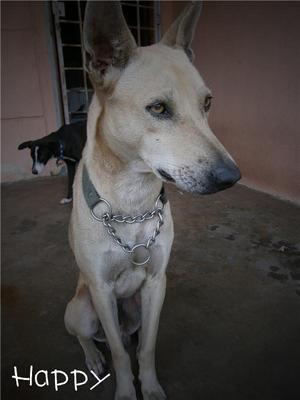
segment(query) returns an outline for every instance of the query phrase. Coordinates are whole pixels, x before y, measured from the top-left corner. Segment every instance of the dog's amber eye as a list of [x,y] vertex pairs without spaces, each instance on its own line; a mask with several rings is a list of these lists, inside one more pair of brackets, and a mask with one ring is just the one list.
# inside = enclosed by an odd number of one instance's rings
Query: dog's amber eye
[[211,103],[212,97],[213,96],[210,95],[206,96],[204,104],[204,108],[205,112],[208,112],[211,106]]
[[172,111],[171,107],[166,103],[164,101],[160,101],[158,100],[150,104],[145,108],[152,116],[152,117],[160,119],[171,119],[173,114]]
[[152,112],[156,114],[161,114],[165,112],[166,110],[166,108],[164,104],[162,103],[159,103],[151,105],[150,109],[151,111]]

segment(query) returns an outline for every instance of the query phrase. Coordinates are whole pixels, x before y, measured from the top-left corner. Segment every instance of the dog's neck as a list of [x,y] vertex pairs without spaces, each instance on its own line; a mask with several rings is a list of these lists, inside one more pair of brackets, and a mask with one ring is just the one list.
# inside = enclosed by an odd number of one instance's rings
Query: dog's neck
[[162,183],[146,165],[141,159],[130,159],[125,153],[121,154],[109,142],[103,130],[101,108],[97,100],[94,95],[89,111],[87,129],[87,144],[83,156],[83,160],[86,165],[92,181],[96,189],[100,195],[110,202],[115,212],[127,213],[132,214],[143,212],[153,208],[155,201],[161,190]]

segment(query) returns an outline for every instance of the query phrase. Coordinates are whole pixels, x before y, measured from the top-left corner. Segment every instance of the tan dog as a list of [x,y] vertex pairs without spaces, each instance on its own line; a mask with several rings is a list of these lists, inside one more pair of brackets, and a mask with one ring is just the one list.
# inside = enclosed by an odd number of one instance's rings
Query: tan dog
[[[139,346],[138,350],[139,376],[144,400],[160,400],[166,397],[157,379],[155,367],[155,347],[160,315],[166,288],[166,269],[173,239],[173,225],[169,203],[163,204],[163,196],[159,198],[163,180],[172,182],[181,189],[202,194],[213,193],[231,186],[241,177],[234,162],[209,128],[207,119],[212,95],[191,62],[193,55],[190,47],[200,10],[199,2],[190,3],[158,44],[138,49],[125,21],[118,2],[92,2],[87,5],[84,27],[85,48],[87,53],[87,67],[95,92],[88,114],[87,143],[74,182],[74,202],[70,226],[70,243],[80,270],[80,275],[76,294],[67,306],[65,321],[68,331],[77,337],[84,350],[88,367],[101,375],[103,356],[95,347],[94,339],[106,338],[110,346],[116,377],[116,400],[136,399],[129,357],[123,345],[124,338],[139,328]],[[149,217],[142,222],[142,213]],[[133,223],[134,215],[141,219]]]

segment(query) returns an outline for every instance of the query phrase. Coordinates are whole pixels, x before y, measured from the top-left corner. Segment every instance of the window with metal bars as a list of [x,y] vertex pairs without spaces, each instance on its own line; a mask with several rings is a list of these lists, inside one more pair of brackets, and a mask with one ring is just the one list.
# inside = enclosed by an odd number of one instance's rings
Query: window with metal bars
[[[84,63],[83,36],[83,24],[86,1],[75,0],[77,1],[52,1],[52,8],[55,26],[57,51],[61,85],[61,95],[63,106],[65,123],[75,122],[79,120],[86,119],[88,108],[93,92],[92,86],[83,67]],[[159,1],[121,1],[123,12],[128,25],[139,46],[145,46],[150,45],[159,40],[160,32]]]

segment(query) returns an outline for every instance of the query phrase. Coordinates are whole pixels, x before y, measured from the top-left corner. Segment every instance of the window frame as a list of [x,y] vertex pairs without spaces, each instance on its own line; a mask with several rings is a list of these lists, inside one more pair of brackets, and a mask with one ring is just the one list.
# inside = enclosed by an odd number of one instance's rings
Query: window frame
[[[78,20],[72,20],[61,18],[61,15],[64,9],[64,1],[53,0],[51,3],[52,5],[52,10],[56,44],[58,66],[60,81],[61,97],[64,123],[68,124],[76,121],[71,121],[72,116],[86,114],[87,116],[90,95],[92,95],[93,91],[88,85],[88,78],[84,69],[85,61],[85,53],[82,45],[83,41],[83,21],[80,0],[73,0],[77,3],[78,13]],[[153,1],[151,5],[139,4],[142,3],[138,0],[134,3],[125,1],[121,1],[121,4],[127,7],[132,7],[136,8],[137,18],[137,26],[128,25],[130,29],[137,29],[137,43],[140,47],[141,39],[141,30],[150,30],[154,32],[154,38],[157,43],[160,39],[160,1]],[[68,94],[73,90],[67,88],[66,71],[73,71],[82,71],[83,75],[83,83],[84,85],[82,89],[76,89],[84,94],[85,104],[85,109],[82,111],[77,111],[73,112],[69,109]],[[61,33],[61,23],[66,24],[74,24],[79,25],[80,35],[80,40],[81,44],[77,44],[63,43]],[[81,58],[82,62],[80,67],[65,67],[64,61],[63,50],[64,46],[71,47],[79,47],[81,50]],[[153,28],[141,24],[140,9],[148,9],[146,8],[153,9],[154,18],[153,23]]]

